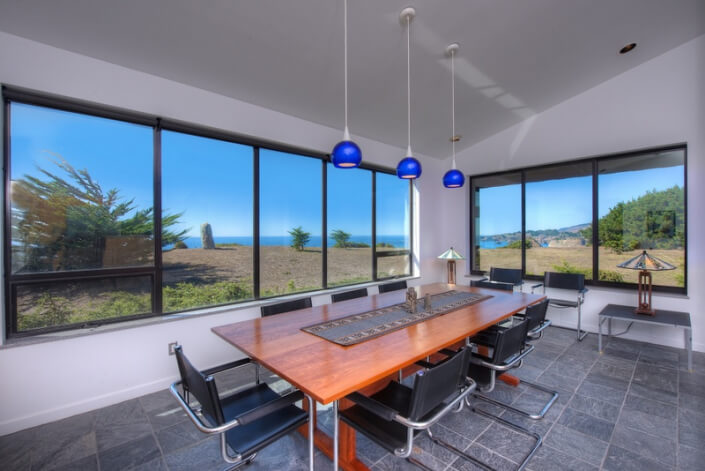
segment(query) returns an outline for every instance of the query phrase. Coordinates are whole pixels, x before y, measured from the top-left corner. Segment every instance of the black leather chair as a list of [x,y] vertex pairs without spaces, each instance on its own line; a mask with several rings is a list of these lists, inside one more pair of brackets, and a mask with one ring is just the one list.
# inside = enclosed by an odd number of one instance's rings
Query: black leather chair
[[578,316],[577,325],[577,338],[580,342],[588,333],[581,330],[581,307],[584,302],[585,295],[588,290],[584,285],[584,274],[565,273],[549,272],[545,272],[544,277],[544,282],[539,284],[532,286],[532,293],[536,288],[543,287],[543,293],[545,294],[546,288],[550,288],[574,291],[577,296],[573,299],[549,298],[549,305],[558,308],[576,308]]
[[514,285],[510,283],[502,282],[496,282],[490,281],[486,279],[481,279],[479,280],[471,280],[470,286],[474,287],[478,287],[491,289],[502,290],[512,292],[514,289]]
[[[170,390],[189,418],[202,433],[209,434],[219,434],[221,438],[221,453],[224,460],[233,466],[229,470],[253,461],[258,451],[308,422],[309,442],[309,469],[313,470],[314,451],[313,446],[313,418],[314,404],[311,398],[298,391],[281,396],[275,392],[265,383],[257,382],[251,386],[224,397],[219,397],[213,374],[248,364],[251,360],[245,359],[202,371],[197,370],[185,356],[181,346],[174,348],[181,379],[171,385]],[[303,401],[305,397],[308,401],[309,413],[294,405],[298,401]],[[194,410],[190,404],[192,395],[198,402],[201,408]],[[178,393],[180,385],[183,393]],[[230,454],[228,447],[234,454]]]
[[308,308],[312,307],[311,297],[299,299],[261,306],[261,313],[262,317],[266,317],[291,311]]
[[490,273],[489,278],[483,278],[486,280],[493,282],[509,283],[515,287],[519,287],[520,291],[523,284],[522,273],[521,269],[500,268],[496,267],[490,267]]
[[405,279],[400,281],[383,284],[378,286],[379,293],[384,293],[398,290],[407,289],[407,283]]
[[331,295],[332,301],[334,303],[347,300],[368,296],[367,288],[361,288],[359,289],[353,290],[337,293]]
[[475,388],[475,383],[466,376],[469,354],[469,349],[464,349],[434,366],[426,362],[417,362],[425,368],[417,373],[413,379],[413,388],[397,382],[392,382],[384,389],[368,397],[356,392],[346,397],[356,404],[352,407],[341,411],[341,419],[348,424],[394,455],[398,456],[423,469],[428,469],[425,465],[411,457],[415,437],[424,430],[433,441],[453,451],[459,451],[431,434],[430,427],[452,410],[462,408],[463,401]]
[[546,315],[549,302],[548,298],[543,300],[528,307],[527,307],[524,313],[517,314],[513,317],[520,319],[527,319],[528,323],[528,332],[527,336],[530,341],[537,340],[541,338],[545,329],[551,325],[551,321],[546,319]]

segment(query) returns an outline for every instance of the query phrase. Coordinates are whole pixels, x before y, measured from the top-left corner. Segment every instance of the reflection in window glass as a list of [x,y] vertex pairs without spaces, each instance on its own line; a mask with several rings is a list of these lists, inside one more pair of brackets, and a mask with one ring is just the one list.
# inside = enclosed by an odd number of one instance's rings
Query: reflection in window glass
[[526,275],[543,275],[544,271],[574,273],[583,273],[586,279],[592,279],[592,247],[590,247],[590,224],[592,220],[592,162],[582,162],[574,164],[570,164],[530,170],[526,171],[525,199],[526,211]]
[[410,182],[399,178],[395,175],[376,172],[376,241],[377,263],[377,278],[383,278],[410,275]]
[[248,146],[164,130],[162,136],[163,279],[163,310],[167,312],[232,302],[253,297],[253,149]]
[[684,274],[685,252],[684,151],[679,149],[647,154],[635,157],[608,159],[598,163],[598,227],[600,280],[607,281],[637,282],[638,270],[614,268],[619,264],[637,255],[643,250],[677,267],[674,271],[652,272],[654,285],[684,287],[685,283]]
[[11,265],[13,274],[152,265],[154,253],[153,232],[153,135],[152,128],[113,120],[12,102],[10,140],[11,152]]
[[473,243],[473,270],[489,271],[491,267],[522,269],[521,244],[521,231],[522,227],[521,214],[522,209],[521,196],[521,175],[517,173],[475,178],[472,179],[472,192],[474,204],[473,223],[474,236]]
[[372,172],[364,169],[339,169],[328,163],[327,168],[327,210],[328,244],[327,273],[329,286],[343,285],[363,282],[372,280]]
[[37,329],[88,323],[98,321],[150,313],[152,309],[151,289],[152,285],[151,276],[123,277],[107,279],[74,281],[64,282],[60,281],[17,286],[16,311],[17,333]]
[[287,293],[319,289],[322,285],[322,257],[321,253],[322,217],[322,163],[319,159],[269,150],[261,149],[260,157],[260,294],[264,297]]

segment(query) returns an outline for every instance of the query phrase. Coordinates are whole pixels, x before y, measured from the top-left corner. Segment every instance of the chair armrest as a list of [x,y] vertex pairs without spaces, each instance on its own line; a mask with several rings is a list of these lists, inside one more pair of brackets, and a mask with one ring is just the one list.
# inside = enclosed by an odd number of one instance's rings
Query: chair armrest
[[263,417],[290,405],[297,401],[302,400],[304,396],[303,392],[297,390],[284,396],[278,398],[237,416],[235,419],[239,421],[240,425],[245,425],[253,422]]
[[475,281],[490,281],[489,278],[490,277],[484,277],[478,280]]
[[252,362],[250,358],[246,358],[239,360],[207,369],[203,370],[202,373],[207,376],[220,372],[231,369],[243,366]]
[[453,400],[449,402],[435,414],[431,417],[424,421],[412,421],[407,418],[397,415],[393,420],[408,427],[418,430],[423,430],[427,429],[443,417],[447,413],[466,398],[469,394],[476,390],[477,384],[475,381],[468,377],[465,380],[465,388],[460,390],[457,396]]
[[383,418],[388,421],[392,421],[399,415],[399,411],[398,411],[367,396],[365,396],[357,392],[354,392],[345,397],[363,408]]
[[543,282],[538,284],[532,285],[531,288],[533,294],[533,291],[537,288],[544,286]]
[[509,363],[501,365],[494,364],[484,360],[474,355],[471,358],[471,363],[478,365],[497,371],[503,372],[513,368],[521,361],[531,352],[536,348],[532,345],[525,343],[524,348],[521,353],[510,361]]
[[220,434],[241,424],[238,419],[234,419],[224,424],[217,426],[212,426],[203,422],[193,409],[191,408],[178,391],[178,386],[181,386],[181,381],[177,381],[170,386],[170,391],[177,401],[182,409],[185,411],[188,417],[194,424],[199,431],[206,434]]

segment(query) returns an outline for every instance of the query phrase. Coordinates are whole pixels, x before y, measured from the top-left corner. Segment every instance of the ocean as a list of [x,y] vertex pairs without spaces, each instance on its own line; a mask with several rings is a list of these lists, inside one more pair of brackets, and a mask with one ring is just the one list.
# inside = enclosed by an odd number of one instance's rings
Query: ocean
[[[408,238],[402,235],[377,235],[377,243],[386,243],[391,244],[396,248],[404,248],[408,246]],[[248,246],[252,245],[252,236],[215,236],[213,241],[217,244],[228,244],[235,243]],[[267,246],[289,246],[291,243],[291,236],[288,235],[284,236],[260,236],[260,245]],[[201,248],[201,242],[200,237],[188,237],[183,240],[188,248]],[[371,236],[367,235],[352,235],[349,240],[351,242],[365,243],[371,246]],[[311,236],[310,240],[306,247],[321,247],[321,236]],[[328,238],[328,246],[332,247],[335,243],[334,239]],[[173,246],[167,246],[166,250]]]

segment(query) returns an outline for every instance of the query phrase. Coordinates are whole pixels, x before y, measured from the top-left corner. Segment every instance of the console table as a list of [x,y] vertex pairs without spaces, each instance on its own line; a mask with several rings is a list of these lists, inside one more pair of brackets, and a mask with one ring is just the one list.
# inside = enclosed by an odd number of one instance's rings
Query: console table
[[606,320],[608,323],[608,329],[607,333],[608,337],[612,335],[612,319],[630,322],[671,326],[678,328],[683,328],[686,348],[688,357],[688,370],[692,372],[692,329],[691,325],[690,314],[686,312],[671,311],[658,309],[654,316],[635,314],[635,307],[622,305],[609,304],[602,309],[599,314],[598,327],[598,349],[602,354],[602,325]]

